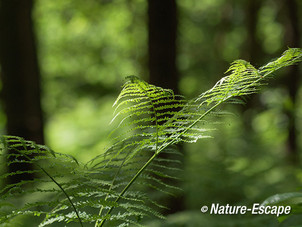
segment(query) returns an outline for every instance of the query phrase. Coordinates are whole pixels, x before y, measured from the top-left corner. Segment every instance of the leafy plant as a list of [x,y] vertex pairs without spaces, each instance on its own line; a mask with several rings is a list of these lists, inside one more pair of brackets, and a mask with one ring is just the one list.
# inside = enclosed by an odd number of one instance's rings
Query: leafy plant
[[[125,226],[129,224],[140,225],[140,221],[143,217],[152,216],[163,218],[157,211],[156,207],[163,207],[149,198],[143,191],[146,186],[150,186],[160,191],[170,194],[175,190],[174,186],[167,183],[164,179],[178,178],[167,173],[177,169],[177,160],[171,157],[178,152],[174,145],[180,142],[195,142],[199,139],[209,137],[215,120],[207,118],[211,115],[216,116],[222,114],[216,109],[225,103],[242,103],[239,98],[259,91],[264,81],[280,68],[294,64],[301,60],[302,54],[301,49],[288,49],[281,57],[257,69],[244,60],[238,60],[232,63],[225,76],[210,89],[194,99],[187,101],[182,97],[174,94],[172,90],[160,88],[149,84],[133,76],[128,77],[126,82],[115,103],[115,115],[112,121],[119,123],[111,136],[111,146],[104,152],[87,163],[83,164],[70,156],[52,151],[48,147],[39,145],[15,136],[2,136],[1,160],[6,166],[27,163],[33,164],[35,168],[31,170],[22,170],[0,175],[3,181],[10,176],[26,174],[33,174],[35,179],[5,184],[0,192],[1,199],[0,218],[0,223],[8,223],[13,222],[16,216],[23,215],[44,216],[39,226],[44,226],[59,222],[68,223],[75,222],[82,226],[86,225],[102,226],[107,223],[116,226]],[[170,154],[163,157],[162,153]]]
[[286,220],[293,220],[291,224],[293,225],[300,224],[301,224],[302,208],[302,193],[300,192],[286,192],[288,193],[276,194],[272,196],[271,196],[265,200],[262,204],[264,206],[285,206],[283,207],[290,206],[292,211],[288,214],[284,214],[279,217],[278,218],[278,222],[282,222]]

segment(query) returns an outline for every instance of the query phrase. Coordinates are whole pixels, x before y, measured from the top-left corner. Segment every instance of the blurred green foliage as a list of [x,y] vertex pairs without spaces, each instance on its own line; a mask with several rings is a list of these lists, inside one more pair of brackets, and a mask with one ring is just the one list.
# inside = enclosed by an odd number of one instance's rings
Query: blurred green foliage
[[80,1],[54,1],[40,0],[36,2],[35,15],[36,29],[39,42],[39,54],[43,77],[43,90],[44,94],[43,105],[47,120],[46,135],[48,143],[56,150],[60,150],[77,156],[86,161],[101,151],[107,136],[110,131],[109,123],[113,112],[110,107],[119,91],[124,77],[130,74],[141,75],[147,75],[144,66],[146,48],[146,30],[144,20],[144,13],[146,6],[145,1],[97,1],[91,0],[86,2]]
[[[110,128],[109,124],[113,110],[111,106],[120,89],[124,76],[135,75],[148,79],[147,60],[147,30],[146,21],[147,1],[139,0],[90,0],[86,1],[76,0],[36,0],[34,19],[39,45],[39,58],[42,71],[43,106],[46,119],[46,143],[55,150],[72,154],[82,160],[87,160],[103,151]],[[193,210],[192,214],[185,214],[184,220],[190,220],[189,216],[200,218],[201,214],[197,213],[202,205],[216,202],[249,205],[256,202],[261,202],[270,195],[299,189],[302,184],[302,172],[287,162],[286,156],[287,148],[286,144],[288,119],[283,112],[284,107],[290,108],[292,104],[289,98],[289,92],[277,78],[274,85],[257,96],[253,96],[245,107],[237,107],[230,109],[237,114],[224,120],[224,124],[217,125],[218,130],[213,139],[185,147],[186,153],[183,185],[187,210]],[[229,63],[235,59],[248,56],[247,43],[249,32],[246,25],[248,1],[230,0],[188,0],[178,1],[179,9],[178,66],[181,75],[179,87],[184,95],[191,97],[211,87],[215,81],[222,76]],[[261,59],[252,59],[261,65],[272,56],[277,56],[289,45],[284,42],[285,28],[281,16],[282,6],[280,1],[267,0],[262,2],[258,14],[255,38],[259,43],[263,54]],[[302,93],[300,88],[296,106],[298,138],[301,137],[302,113],[301,99]],[[213,220],[202,217],[210,227]],[[230,217],[231,226],[236,226]],[[300,139],[299,152],[302,145]],[[256,226],[251,223],[246,226]]]

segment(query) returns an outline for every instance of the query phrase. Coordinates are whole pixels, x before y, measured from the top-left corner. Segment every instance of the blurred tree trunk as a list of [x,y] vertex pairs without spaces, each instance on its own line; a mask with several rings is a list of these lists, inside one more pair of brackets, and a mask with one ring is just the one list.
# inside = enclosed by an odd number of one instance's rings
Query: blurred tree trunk
[[[257,36],[258,15],[262,5],[263,1],[261,0],[249,0],[243,4],[245,15],[245,25],[247,33],[247,37],[245,41],[244,51],[242,54],[242,58],[248,61],[253,65],[257,67],[263,63],[263,56],[265,56],[261,44],[261,42]],[[263,108],[263,106],[259,99],[259,95],[253,94],[249,97],[253,97],[245,100],[245,105],[240,106],[243,112],[244,130],[244,134],[246,134],[245,138],[249,138],[249,133],[253,132],[252,125],[252,121],[251,119],[255,117],[255,112],[260,112]]]
[[148,25],[149,69],[150,83],[159,86],[166,88],[172,89],[176,93],[178,93],[178,71],[176,65],[176,51],[177,21],[177,17],[176,0],[167,0],[163,1],[159,0],[148,0]]
[[[6,124],[7,130],[7,134],[12,135],[20,136],[26,139],[34,141],[40,144],[44,144],[43,126],[42,113],[40,101],[40,75],[37,58],[35,39],[33,29],[33,22],[31,17],[33,5],[33,0],[0,0],[0,59],[1,69],[2,91],[2,101],[6,115],[7,120]],[[24,170],[31,168],[31,166],[18,164],[9,165],[9,171]],[[16,175],[9,181],[14,182],[18,182],[21,180],[32,177],[26,174],[20,175]]]
[[257,31],[258,17],[258,13],[261,7],[262,1],[260,0],[249,0],[246,5],[246,23],[247,31],[248,33],[246,42],[247,46],[245,55],[247,56],[243,57],[253,65],[258,65],[263,62],[262,61],[261,56],[263,56],[264,55],[260,44],[258,39],[257,38]]
[[[294,164],[298,164],[299,162],[297,130],[296,125],[296,111],[297,107],[296,103],[297,99],[297,95],[300,84],[300,73],[299,66],[295,65],[290,68],[286,77],[285,84],[288,90],[289,94],[289,103],[291,104],[286,106],[284,111],[288,118],[288,133],[287,144],[288,154],[290,161]],[[285,28],[285,42],[287,46],[292,47],[300,47],[300,43],[301,37],[299,29],[300,29],[299,18],[300,13],[298,12],[299,8],[296,0],[284,0],[284,14],[286,15]]]
[[[178,70],[176,65],[177,47],[176,43],[177,35],[177,7],[176,0],[148,0],[148,41],[149,79],[150,83],[162,87],[172,89],[177,94],[179,93],[178,84],[179,75],[178,74]],[[170,208],[165,214],[174,213],[184,209],[184,200],[183,195],[177,195],[177,197],[168,200],[165,205]],[[168,182],[171,184],[177,184],[177,182]],[[183,151],[181,144],[178,148]],[[161,154],[162,156],[167,154]],[[172,158],[176,157],[169,157]]]

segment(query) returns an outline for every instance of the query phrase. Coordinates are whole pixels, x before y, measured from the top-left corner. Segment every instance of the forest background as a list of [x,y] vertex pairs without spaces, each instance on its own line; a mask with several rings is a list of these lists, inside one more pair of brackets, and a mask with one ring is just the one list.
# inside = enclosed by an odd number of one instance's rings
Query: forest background
[[[104,150],[107,136],[112,129],[109,124],[113,112],[112,105],[119,92],[126,76],[135,75],[151,83],[174,91],[191,98],[210,88],[221,78],[231,62],[239,58],[249,61],[257,67],[278,56],[289,47],[301,47],[302,2],[297,0],[204,0],[166,1],[154,0],[87,0],[35,0],[0,0],[0,55],[1,91],[0,124],[1,134],[17,135],[49,146],[56,151],[70,154],[82,161],[87,161]],[[270,217],[261,216],[236,219],[229,217],[213,217],[201,214],[200,206],[214,203],[238,205],[248,205],[259,202],[274,194],[300,190],[302,183],[302,173],[300,167],[302,112],[301,67],[296,66],[282,71],[262,93],[248,98],[243,106],[227,107],[234,115],[226,117],[223,124],[219,124],[211,139],[183,146],[184,154],[182,178],[179,185],[184,191],[166,201],[170,208],[167,214],[172,214],[167,222],[207,222],[211,224],[218,222],[234,224],[240,221],[256,223],[275,223]]]

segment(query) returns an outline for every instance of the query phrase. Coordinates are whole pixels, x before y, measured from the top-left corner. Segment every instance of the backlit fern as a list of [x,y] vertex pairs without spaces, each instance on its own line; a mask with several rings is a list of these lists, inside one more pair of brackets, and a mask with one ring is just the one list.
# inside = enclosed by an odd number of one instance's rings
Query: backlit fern
[[[265,80],[280,68],[294,64],[301,60],[302,54],[301,49],[289,49],[279,58],[257,69],[247,62],[242,60],[235,61],[230,67],[226,75],[210,89],[194,99],[187,101],[182,97],[174,94],[172,90],[165,89],[151,85],[133,76],[128,77],[126,82],[114,105],[115,113],[112,123],[116,122],[117,126],[110,136],[113,145],[109,147],[106,151],[85,164],[79,162],[73,157],[52,151],[48,147],[39,145],[15,136],[1,136],[1,166],[7,166],[16,163],[31,163],[35,168],[29,171],[20,171],[2,174],[0,179],[4,182],[9,177],[15,175],[32,174],[36,177],[32,180],[23,181],[16,183],[9,183],[3,186],[0,192],[0,223],[13,223],[16,216],[22,215],[43,216],[40,226],[61,222],[72,225],[87,226],[102,226],[106,224],[113,226],[125,226],[129,224],[140,225],[140,220],[146,216],[162,217],[155,207],[162,206],[149,199],[142,189],[146,186],[150,186],[160,191],[170,194],[175,190],[174,185],[169,185],[161,179],[176,179],[178,174],[172,175],[166,173],[177,170],[177,159],[171,159],[172,155],[158,156],[164,152],[171,154],[177,153],[173,146],[180,142],[195,142],[199,139],[210,136],[211,124],[211,119],[207,119],[207,115],[215,113],[217,108],[224,103],[240,103],[239,97],[245,96],[259,91]],[[176,164],[171,167],[170,163]]]

